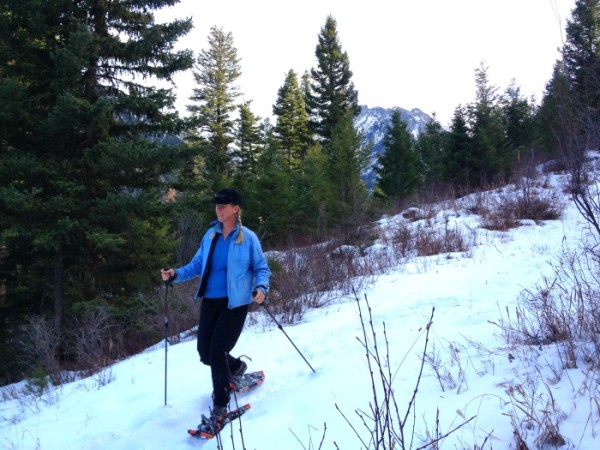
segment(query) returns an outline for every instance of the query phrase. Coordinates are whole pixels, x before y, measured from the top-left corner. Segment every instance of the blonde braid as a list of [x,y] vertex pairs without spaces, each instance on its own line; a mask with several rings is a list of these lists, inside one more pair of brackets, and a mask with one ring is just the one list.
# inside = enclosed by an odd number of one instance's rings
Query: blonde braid
[[237,244],[241,244],[243,241],[243,229],[241,217],[241,212],[242,214],[241,208],[240,208],[236,217],[239,224],[239,232],[236,241]]

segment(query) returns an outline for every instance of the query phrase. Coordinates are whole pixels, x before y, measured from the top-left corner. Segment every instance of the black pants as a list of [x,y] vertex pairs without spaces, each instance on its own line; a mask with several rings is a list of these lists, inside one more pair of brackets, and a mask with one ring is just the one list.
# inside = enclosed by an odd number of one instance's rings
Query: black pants
[[248,311],[248,305],[228,309],[228,298],[208,299],[204,298],[201,303],[197,346],[202,364],[210,365],[213,385],[213,401],[216,406],[227,406],[229,399],[229,377],[230,371],[234,371],[239,367],[240,361],[229,355],[241,334]]

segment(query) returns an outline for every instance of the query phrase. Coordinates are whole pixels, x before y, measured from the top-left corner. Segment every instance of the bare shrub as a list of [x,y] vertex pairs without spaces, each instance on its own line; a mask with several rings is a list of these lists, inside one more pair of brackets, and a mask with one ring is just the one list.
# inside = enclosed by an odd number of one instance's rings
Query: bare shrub
[[[522,291],[513,315],[507,310],[500,324],[506,341],[513,344],[515,351],[541,351],[551,348],[556,352],[560,366],[550,368],[554,374],[552,380],[557,383],[564,375],[565,370],[585,366],[586,379],[578,390],[582,394],[587,391],[591,404],[596,402],[596,410],[600,391],[597,374],[600,367],[600,346],[598,328],[600,321],[600,279],[598,275],[600,266],[591,253],[584,250],[580,252],[564,252],[555,267],[553,277],[546,277],[534,288]],[[527,448],[525,442],[533,442],[536,448],[558,448],[566,443],[558,428],[565,416],[555,402],[550,388],[536,376],[530,374],[518,384],[507,386],[507,394],[512,407],[511,418],[517,445],[521,442]],[[526,362],[532,373],[542,373],[537,356]],[[594,428],[598,423],[597,414],[590,413],[589,422]]]
[[555,268],[555,272],[552,278],[545,277],[535,288],[523,291],[519,298],[519,305],[516,309],[516,315],[505,322],[503,328],[505,337],[513,343],[543,345],[561,343],[559,347],[565,368],[577,367],[579,362],[583,362],[594,367],[600,367],[600,339],[598,335],[598,325],[600,321],[600,279],[598,275],[599,264],[590,258],[590,254],[585,252],[581,253],[564,252]]
[[[399,257],[395,250],[393,245],[386,243],[382,240],[381,242],[373,246],[366,251],[365,252],[361,262],[365,276],[367,277],[374,276],[385,273],[391,268],[399,268],[403,261]],[[365,282],[369,282],[366,279]]]
[[551,173],[555,173],[566,172],[567,168],[563,161],[557,159],[553,159],[545,162],[541,166],[541,172],[545,174]]
[[[524,449],[528,448],[526,442],[533,441],[536,448],[542,449],[547,448],[559,448],[567,443],[560,433],[559,424],[566,418],[566,414],[561,410],[554,398],[548,385],[536,379],[530,378],[523,383],[509,385],[506,390],[509,399],[508,404],[510,408],[506,414],[510,417],[517,445]],[[532,433],[536,437],[528,438]]]
[[[313,442],[312,437],[310,434],[310,427],[309,430],[309,441],[307,445],[304,444],[297,435],[298,434],[294,433],[290,428],[290,431],[302,447],[305,450],[318,450],[322,449],[324,442],[327,429],[326,423],[324,423],[323,429],[323,433],[320,440],[319,444],[316,448]],[[336,447],[337,449],[337,444]]]
[[101,303],[89,305],[76,311],[67,323],[66,332],[67,353],[84,378],[101,372],[115,359],[118,352],[116,342],[121,336],[114,337],[118,329],[107,306]]
[[498,231],[505,231],[517,227],[518,223],[514,216],[513,211],[509,208],[496,208],[492,207],[492,208],[483,212],[480,221],[481,228]]
[[405,210],[400,213],[402,217],[410,222],[417,222],[417,221],[430,219],[435,216],[437,212],[437,208],[432,204],[428,204],[424,208],[418,207],[412,207]]
[[555,191],[546,189],[542,186],[542,181],[527,177],[522,177],[516,187],[519,193],[516,197],[515,202],[516,210],[515,214],[520,219],[530,219],[535,221],[554,220],[559,219],[564,209],[564,205],[562,201]]
[[[168,296],[168,324],[169,328],[168,333],[168,339],[170,344],[176,344],[180,342],[190,330],[198,325],[199,313],[199,302],[194,298],[198,287],[193,283],[186,283],[182,284],[174,284],[169,287]],[[154,330],[164,333],[164,311],[165,293],[164,288],[159,291],[160,301],[153,300],[160,311],[159,316],[160,320],[154,321],[153,326]]]
[[487,197],[486,193],[482,192],[477,192],[470,195],[461,201],[466,202],[465,209],[470,213],[476,215],[484,215],[488,210],[487,201]]
[[437,231],[428,227],[418,227],[415,231],[414,240],[415,240],[414,244],[415,256],[432,256],[444,252],[444,241]]
[[565,152],[564,159],[567,163],[570,175],[568,187],[568,191],[572,197],[577,208],[581,215],[595,232],[597,240],[600,240],[600,193],[597,187],[597,176],[591,168],[597,163],[594,159],[598,157],[598,152],[584,152],[580,150],[588,147],[581,145],[567,148]]
[[395,229],[391,237],[391,241],[394,249],[396,253],[402,257],[407,257],[414,247],[414,243],[413,230],[409,225],[404,223],[400,223]]
[[[169,343],[173,345],[178,343],[189,336],[195,336],[196,329],[199,317],[199,303],[194,297],[197,290],[197,284],[193,283],[170,284],[167,292],[164,285],[150,292],[140,294],[137,301],[140,309],[140,314],[130,318],[126,325],[125,336],[128,342],[124,351],[128,354],[132,348],[138,347],[138,351],[143,350],[148,342],[155,342],[165,337],[165,301],[168,301],[168,327],[167,334]],[[137,339],[140,343],[130,342]],[[166,293],[169,297],[164,299]]]
[[463,234],[460,230],[448,226],[447,222],[442,230],[422,228],[417,229],[415,244],[416,256],[431,256],[445,253],[460,252],[468,251],[469,247]]
[[425,354],[425,360],[431,369],[434,371],[442,392],[446,392],[446,388],[451,390],[456,388],[457,384],[451,372],[443,361],[440,352],[433,344],[431,351]]
[[354,278],[361,274],[355,255],[355,249],[350,246],[337,247],[334,243],[311,245],[291,252],[281,253],[270,259],[271,275],[271,285],[270,300],[274,314],[278,315],[284,323],[293,323],[301,319],[307,309],[324,307],[333,299],[336,292],[347,292],[352,287]]
[[468,251],[473,246],[473,239],[469,240],[463,231],[456,227],[451,225],[448,217],[445,217],[444,222],[442,227],[434,227],[430,220],[417,224],[412,224],[400,223],[393,232],[391,238],[392,244],[397,254],[403,257],[430,256],[447,253]]
[[29,374],[37,374],[38,381],[49,377],[50,381],[53,385],[60,385],[63,381],[63,375],[61,372],[59,355],[61,347],[61,336],[55,322],[43,316],[35,315],[29,317],[27,324],[21,329],[21,334],[16,343],[22,355],[24,364]]
[[373,243],[378,237],[374,226],[362,226],[352,236],[352,243],[348,244],[338,239],[316,244],[310,244],[287,251],[267,253],[271,272],[269,299],[273,313],[285,323],[293,323],[301,320],[307,310],[326,306],[335,299],[349,295],[356,290],[360,290],[371,277],[384,271],[395,263],[386,252],[373,251]]
[[485,207],[480,209],[481,221],[481,226],[486,229],[502,231],[517,227],[520,220],[533,220],[537,222],[545,220],[555,220],[561,216],[564,206],[555,192],[538,187],[533,180],[525,178],[516,186],[515,190],[504,190],[495,195],[488,195]]
[[[415,385],[405,411],[401,413],[392,383],[399,368],[393,372],[390,357],[390,349],[385,326],[383,322],[383,336],[384,348],[380,349],[381,343],[374,324],[370,305],[365,295],[366,311],[368,315],[363,315],[363,308],[358,297],[356,298],[362,329],[362,336],[358,339],[365,351],[368,369],[371,377],[371,384],[372,400],[369,404],[369,411],[356,409],[355,412],[366,431],[361,433],[356,427],[336,404],[336,408],[346,421],[364,448],[388,450],[397,449],[405,450],[415,448],[419,450],[440,448],[441,442],[462,427],[471,421],[474,417],[466,420],[461,424],[451,430],[445,432],[437,428],[431,437],[424,440],[419,445],[415,442],[419,440],[415,435],[414,417],[416,416],[416,397],[421,381],[425,364],[430,331],[433,323],[434,308],[428,322],[422,330],[424,337],[424,348],[419,371],[416,376]],[[439,425],[439,419],[435,423]]]

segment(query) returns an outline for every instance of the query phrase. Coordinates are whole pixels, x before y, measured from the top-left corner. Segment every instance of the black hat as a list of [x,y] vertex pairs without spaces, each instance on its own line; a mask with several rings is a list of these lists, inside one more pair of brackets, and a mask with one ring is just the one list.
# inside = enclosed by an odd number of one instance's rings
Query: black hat
[[241,205],[242,201],[241,195],[235,190],[230,188],[227,188],[215,193],[212,202],[216,204],[221,204],[223,205],[228,204]]

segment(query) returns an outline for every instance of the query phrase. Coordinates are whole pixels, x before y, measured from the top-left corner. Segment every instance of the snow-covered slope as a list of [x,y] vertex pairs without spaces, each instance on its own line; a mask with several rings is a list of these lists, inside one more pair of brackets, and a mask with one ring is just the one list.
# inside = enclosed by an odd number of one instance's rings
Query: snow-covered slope
[[[404,417],[418,379],[428,320],[435,309],[427,346],[445,377],[436,376],[433,364],[425,366],[415,403],[415,413],[409,416],[405,433],[415,439],[407,448],[416,448],[429,435],[443,434],[473,418],[442,442],[442,449],[466,449],[481,448],[499,450],[515,449],[511,416],[529,420],[506,395],[511,386],[525,385],[525,380],[538,380],[539,391],[529,393],[534,401],[549,400],[564,413],[558,426],[572,448],[591,450],[599,448],[595,438],[598,428],[597,389],[584,389],[584,367],[562,371],[553,346],[528,348],[523,351],[508,347],[497,324],[505,311],[513,311],[519,294],[553,272],[552,264],[566,249],[578,247],[585,223],[566,198],[567,207],[561,220],[527,224],[504,233],[481,230],[478,217],[469,212],[468,201],[438,208],[438,212],[427,220],[430,227],[459,227],[472,235],[475,245],[469,252],[412,259],[378,277],[358,294],[365,314],[368,299],[381,354],[386,355],[385,341],[389,343],[389,362],[383,368],[390,371],[400,417]],[[317,372],[313,373],[278,328],[264,315],[244,331],[234,353],[251,355],[250,369],[264,369],[267,377],[263,386],[239,398],[239,402],[251,402],[252,409],[223,433],[223,448],[272,450],[291,449],[364,449],[353,428],[369,443],[368,433],[356,411],[368,412],[373,401],[372,384],[365,351],[359,340],[363,336],[356,300],[342,297],[328,306],[305,314],[303,323],[283,328]],[[0,449],[27,450],[134,450],[219,448],[216,440],[203,443],[187,435],[186,429],[197,425],[201,413],[208,411],[211,387],[209,369],[199,363],[193,339],[168,348],[168,403],[163,405],[165,354],[160,346],[116,364],[102,375],[65,385],[38,398],[31,396],[16,397],[23,385],[5,386],[0,407]],[[399,216],[382,219],[378,224],[388,231],[407,220]],[[549,178],[546,184],[561,194],[560,178]],[[390,251],[385,240],[376,244],[370,251]],[[528,442],[532,450],[537,427],[532,422]]]

